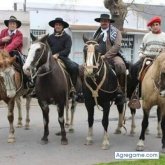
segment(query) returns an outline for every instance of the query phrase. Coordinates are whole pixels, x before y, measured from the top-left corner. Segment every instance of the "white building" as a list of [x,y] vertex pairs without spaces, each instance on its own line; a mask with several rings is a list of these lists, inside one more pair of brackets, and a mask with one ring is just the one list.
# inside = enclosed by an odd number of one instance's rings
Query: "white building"
[[[48,33],[51,34],[54,30],[48,24],[49,21],[54,19],[57,17],[61,17],[70,24],[70,28],[65,30],[71,35],[73,44],[72,51],[69,57],[80,64],[82,64],[83,60],[83,46],[84,44],[82,38],[84,32],[87,37],[92,37],[94,32],[95,32],[99,25],[99,23],[95,22],[93,18],[99,17],[101,13],[108,13],[109,15],[109,11],[102,6],[83,6],[77,5],[61,4],[56,4],[52,5],[48,4],[31,4],[27,4],[27,11],[29,11],[30,17],[30,28],[31,32],[35,35],[40,35]],[[141,41],[144,35],[147,31],[146,27],[147,21],[140,15],[138,15],[136,11],[132,11],[130,10],[127,15],[124,27],[126,33],[123,37],[123,53],[126,59],[130,61],[135,61],[138,59],[137,54]],[[18,4],[18,10],[22,9],[23,4]]]

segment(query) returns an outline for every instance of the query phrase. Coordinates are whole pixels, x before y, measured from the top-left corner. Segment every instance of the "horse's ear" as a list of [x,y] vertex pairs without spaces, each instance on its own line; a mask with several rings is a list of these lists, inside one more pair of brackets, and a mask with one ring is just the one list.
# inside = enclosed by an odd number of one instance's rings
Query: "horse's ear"
[[46,42],[48,37],[49,37],[49,34],[44,35],[41,39],[40,37],[40,40],[41,42],[45,43]]
[[89,39],[84,35],[86,34],[83,34],[83,40],[85,44],[88,40],[89,42]]
[[37,40],[37,37],[35,36],[31,33],[30,32],[30,36],[32,40],[33,41]]

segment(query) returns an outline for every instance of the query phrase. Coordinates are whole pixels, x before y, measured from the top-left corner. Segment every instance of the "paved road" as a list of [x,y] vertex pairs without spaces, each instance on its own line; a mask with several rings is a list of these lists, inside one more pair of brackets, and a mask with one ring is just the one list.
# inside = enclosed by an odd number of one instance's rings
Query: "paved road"
[[[67,136],[69,143],[67,146],[62,146],[60,143],[60,138],[54,134],[59,131],[59,125],[57,121],[57,112],[55,106],[50,106],[50,122],[49,126],[50,130],[49,139],[49,143],[46,145],[41,145],[40,140],[43,134],[43,125],[42,114],[40,109],[35,99],[31,102],[31,107],[30,116],[31,120],[30,124],[31,130],[25,130],[22,128],[16,128],[15,130],[16,142],[13,144],[8,144],[7,141],[9,126],[7,118],[7,113],[6,106],[0,102],[0,165],[30,165],[49,165],[53,164],[58,165],[66,164],[64,165],[90,165],[102,162],[107,162],[114,161],[114,153],[117,151],[135,151],[136,145],[139,135],[141,123],[142,113],[141,109],[139,109],[136,115],[136,121],[137,125],[136,130],[137,134],[133,137],[129,136],[130,126],[130,112],[128,109],[126,112],[126,116],[127,120],[126,122],[127,134],[124,134],[125,132],[123,128],[123,134],[119,135],[113,134],[117,125],[117,120],[118,114],[115,106],[112,106],[110,113],[110,121],[109,125],[110,141],[111,145],[109,150],[102,150],[101,147],[103,133],[103,129],[101,124],[102,112],[98,110],[95,111],[94,136],[94,144],[90,146],[84,145],[87,133],[88,126],[87,125],[87,115],[86,110],[83,104],[78,104],[75,114],[75,132],[71,134],[68,133]],[[150,125],[149,127],[151,134],[146,136],[146,147],[145,151],[161,151],[161,140],[156,137],[156,129],[157,123],[156,112],[154,109],[151,113],[152,118],[149,119]],[[17,121],[17,108],[15,111],[15,126]],[[25,110],[23,112],[23,117],[25,117]],[[24,101],[23,102],[23,106],[25,109]]]

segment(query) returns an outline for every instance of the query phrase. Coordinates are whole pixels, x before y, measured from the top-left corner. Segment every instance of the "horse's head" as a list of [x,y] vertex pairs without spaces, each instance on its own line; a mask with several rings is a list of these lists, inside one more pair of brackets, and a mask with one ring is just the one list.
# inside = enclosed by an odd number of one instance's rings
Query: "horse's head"
[[9,53],[3,50],[0,50],[0,73],[1,81],[3,81],[4,87],[2,86],[0,87],[4,89],[2,90],[5,90],[6,96],[10,98],[14,97],[16,93],[16,89],[15,85],[14,78],[15,73],[13,68],[12,66],[15,61],[16,61],[16,57],[14,56],[15,57],[10,57]]
[[42,38],[38,39],[35,37],[31,35],[33,42],[31,45],[29,49],[28,56],[24,65],[23,68],[25,74],[30,75],[32,70],[33,70],[33,71],[38,69],[42,64],[46,63],[47,59],[48,51],[49,51],[49,47],[47,43],[47,39],[48,35],[43,36]]
[[100,64],[102,61],[101,57],[100,56],[99,49],[98,45],[99,46],[97,41],[93,40],[88,40],[90,39],[85,38],[85,36],[83,36],[84,43],[85,43],[83,51],[84,51],[84,69],[85,67],[84,74],[88,76],[95,74],[98,71]]
[[0,71],[4,71],[9,69],[13,64],[15,62],[16,58],[14,55],[14,57],[10,57],[9,53],[4,50],[0,50]]

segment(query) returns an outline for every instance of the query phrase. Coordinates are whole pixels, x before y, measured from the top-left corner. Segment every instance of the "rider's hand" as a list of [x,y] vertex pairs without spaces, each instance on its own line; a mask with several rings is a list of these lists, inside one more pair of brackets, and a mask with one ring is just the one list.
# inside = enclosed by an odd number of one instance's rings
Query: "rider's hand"
[[53,55],[53,57],[56,61],[58,58],[59,54],[57,53]]
[[105,58],[105,55],[101,55],[101,57],[104,61]]
[[2,42],[7,42],[12,38],[9,36],[4,37],[2,38]]

